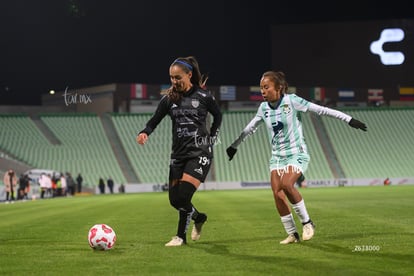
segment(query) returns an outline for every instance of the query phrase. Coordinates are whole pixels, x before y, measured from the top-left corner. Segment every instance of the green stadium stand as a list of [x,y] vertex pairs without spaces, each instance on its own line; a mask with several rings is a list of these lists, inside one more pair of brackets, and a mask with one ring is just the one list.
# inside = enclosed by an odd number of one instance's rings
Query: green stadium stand
[[55,145],[49,148],[49,152],[42,158],[48,160],[49,166],[56,170],[64,172],[69,171],[75,176],[80,172],[85,180],[85,184],[96,185],[101,177],[105,180],[110,177],[117,183],[125,183],[126,180],[122,172],[111,148],[110,142],[105,134],[100,118],[95,115],[79,115],[67,116],[46,115],[41,117],[41,119],[57,137],[61,141],[62,145]]
[[48,141],[39,130],[28,116],[24,115],[0,115],[0,122],[1,127],[0,136],[0,147],[16,157],[21,161],[33,166],[36,165],[37,151],[46,151],[49,145]]
[[3,129],[0,133],[0,147],[4,150],[12,154],[21,161],[35,168],[53,170],[63,172],[70,172],[75,178],[78,173],[83,174],[85,186],[89,186],[96,185],[100,177],[107,178],[110,176],[114,179],[116,183],[125,183],[125,179],[117,163],[112,151],[108,140],[103,130],[99,117],[95,115],[46,115],[40,117],[44,122],[61,142],[59,145],[52,145],[36,126],[33,122],[30,117],[24,115],[20,116],[0,116],[0,122]]
[[[367,108],[369,109],[351,109],[343,111],[368,124],[368,132],[350,128],[346,123],[322,115],[319,120],[313,120],[310,113],[302,113],[303,129],[311,160],[305,175],[307,179],[335,179],[330,167],[331,161],[339,165],[346,178],[368,178],[413,177],[414,149],[411,142],[414,135],[414,109]],[[100,177],[106,178],[110,176],[118,183],[126,183],[124,175],[115,157],[99,117],[92,114],[42,115],[40,118],[61,143],[52,145],[28,115],[3,115],[0,118],[2,129],[0,133],[0,149],[12,155],[17,159],[33,167],[73,173],[82,173],[87,184],[96,185]],[[270,157],[270,147],[265,126],[261,125],[255,133],[239,146],[237,155],[230,163],[226,154],[226,148],[238,137],[242,130],[255,115],[255,111],[224,112],[219,140],[214,149],[214,159],[208,181],[223,182],[269,182],[268,162]],[[138,132],[143,129],[152,114],[114,114],[110,116],[132,168],[140,183],[155,183],[162,184],[168,181],[169,162],[171,146],[171,122],[169,118],[164,119],[150,137],[145,147],[138,145],[135,139]],[[327,156],[324,148],[326,141],[318,139],[317,130],[322,122],[333,150],[332,154]]]
[[157,183],[162,184],[168,182],[169,163],[172,139],[171,136],[171,122],[169,118],[165,118],[150,136],[147,143],[143,146],[136,144],[136,137],[139,131],[143,129],[145,125],[152,115],[153,114],[112,114],[111,118],[118,133],[122,144],[128,156],[132,166],[141,183]]
[[375,109],[355,110],[346,110],[347,113],[365,123],[369,130],[366,132],[350,128],[347,124],[342,123],[332,118],[324,117],[323,121],[326,126],[331,141],[335,148],[336,156],[348,178],[369,178],[406,177],[414,175],[414,149],[412,141],[412,137],[414,137],[414,109],[401,109],[373,108]]

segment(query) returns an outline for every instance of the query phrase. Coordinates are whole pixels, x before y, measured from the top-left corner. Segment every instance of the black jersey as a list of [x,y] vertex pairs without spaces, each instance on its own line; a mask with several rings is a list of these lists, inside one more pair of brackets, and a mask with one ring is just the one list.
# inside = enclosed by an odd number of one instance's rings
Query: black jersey
[[[222,115],[219,107],[210,91],[205,90],[193,87],[190,91],[186,92],[178,103],[171,102],[168,96],[164,96],[160,101],[158,106],[153,116],[147,123],[145,129],[140,132],[150,135],[161,121],[167,114],[171,117],[172,123],[172,134],[173,138],[171,158],[175,159],[192,158],[200,156],[202,154],[206,154],[211,158],[213,157],[212,150],[212,142],[218,135],[219,129],[222,119]],[[208,113],[213,114],[213,121],[209,130],[207,126],[207,121]]]

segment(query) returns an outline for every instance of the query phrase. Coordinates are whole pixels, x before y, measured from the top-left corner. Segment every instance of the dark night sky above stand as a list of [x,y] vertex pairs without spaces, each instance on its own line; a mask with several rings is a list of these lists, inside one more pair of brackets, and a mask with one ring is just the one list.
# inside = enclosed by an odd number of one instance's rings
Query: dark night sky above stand
[[199,61],[202,72],[209,73],[209,84],[255,85],[262,72],[271,68],[271,48],[270,29],[273,24],[404,18],[413,17],[411,10],[406,2],[396,1],[364,7],[350,3],[333,3],[328,6],[312,2],[303,4],[275,1],[249,1],[230,3],[223,1],[148,1],[46,0],[41,2],[16,0],[0,4],[0,33],[2,40],[0,47],[1,62],[0,83],[0,104],[27,105],[40,104],[40,95],[47,92],[51,89],[63,91],[66,87],[77,88],[110,83],[140,83],[161,84],[169,82],[168,67],[177,56],[195,55]]

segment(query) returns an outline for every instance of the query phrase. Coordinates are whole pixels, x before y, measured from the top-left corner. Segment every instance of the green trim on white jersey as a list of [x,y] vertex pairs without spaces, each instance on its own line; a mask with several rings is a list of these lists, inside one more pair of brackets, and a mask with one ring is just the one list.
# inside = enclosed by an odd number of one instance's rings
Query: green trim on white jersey
[[272,155],[277,157],[288,156],[299,153],[307,153],[307,148],[303,133],[302,124],[300,118],[300,112],[306,112],[309,106],[310,102],[293,94],[288,94],[283,96],[277,106],[274,108],[267,102],[262,102],[258,109],[258,113],[257,116],[263,120],[268,130],[269,140],[272,147]]

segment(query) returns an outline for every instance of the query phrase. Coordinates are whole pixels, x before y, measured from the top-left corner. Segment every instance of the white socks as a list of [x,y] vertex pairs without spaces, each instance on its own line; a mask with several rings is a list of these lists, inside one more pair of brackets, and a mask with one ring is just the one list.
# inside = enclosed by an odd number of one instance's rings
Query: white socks
[[295,222],[291,213],[285,216],[282,216],[281,219],[283,225],[288,235],[293,234],[298,231],[297,230],[296,227]]
[[[292,208],[294,211],[298,216],[302,224],[306,223],[310,221],[310,218],[308,213],[303,198],[301,201],[295,204],[292,204]],[[288,235],[295,233],[297,231],[294,219],[292,213],[289,214],[285,216],[281,216],[281,220],[284,227]]]
[[301,201],[295,204],[292,204],[292,207],[295,212],[298,216],[302,224],[307,222],[310,220],[303,198]]

